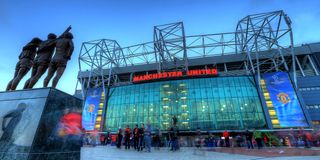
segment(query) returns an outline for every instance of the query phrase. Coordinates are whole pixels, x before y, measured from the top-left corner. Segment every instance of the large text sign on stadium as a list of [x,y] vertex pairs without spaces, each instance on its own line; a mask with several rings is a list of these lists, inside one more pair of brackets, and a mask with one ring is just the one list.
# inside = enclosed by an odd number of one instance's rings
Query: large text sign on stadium
[[[171,72],[164,72],[151,74],[141,75],[137,75],[133,77],[133,82],[147,81],[150,80],[163,79],[179,77],[185,76],[184,75],[182,71],[173,71]],[[217,69],[198,69],[194,70],[190,70],[186,72],[186,76],[191,76],[208,75],[217,75]]]

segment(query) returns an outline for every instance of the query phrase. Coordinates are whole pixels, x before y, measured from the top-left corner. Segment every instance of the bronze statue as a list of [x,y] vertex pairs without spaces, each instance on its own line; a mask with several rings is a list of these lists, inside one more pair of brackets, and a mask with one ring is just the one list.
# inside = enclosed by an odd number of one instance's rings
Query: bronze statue
[[40,43],[37,53],[36,57],[33,64],[31,77],[27,80],[24,86],[24,89],[31,88],[35,85],[40,78],[46,71],[49,66],[55,47],[56,43],[56,39],[57,37],[55,34],[51,33],[48,35],[48,39]]
[[23,77],[27,74],[31,67],[37,50],[37,48],[42,41],[42,40],[36,37],[37,38],[33,38],[26,46],[24,46],[22,51],[20,55],[19,56],[19,61],[16,66],[15,70],[14,77],[8,84],[6,89],[7,91],[11,90],[15,90],[17,86]]
[[55,54],[52,59],[50,63],[47,76],[44,81],[44,87],[47,87],[49,82],[56,72],[56,75],[53,80],[52,85],[53,88],[55,88],[65,69],[67,64],[67,61],[70,60],[72,53],[74,49],[73,40],[72,42],[73,36],[69,31],[71,28],[70,26],[67,30],[67,32],[64,32],[56,41],[56,50]]

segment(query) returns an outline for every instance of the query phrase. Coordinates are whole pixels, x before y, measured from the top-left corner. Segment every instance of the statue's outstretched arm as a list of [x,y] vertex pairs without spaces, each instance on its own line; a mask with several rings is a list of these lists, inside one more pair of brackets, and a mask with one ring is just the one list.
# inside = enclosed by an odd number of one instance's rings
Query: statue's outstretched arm
[[38,48],[38,52],[41,52],[51,47],[56,45],[56,39],[52,39],[54,40],[48,41],[47,40],[46,45],[42,46],[40,47],[42,48]]
[[72,29],[71,25],[67,26],[69,27],[62,33],[67,33],[68,32]]
[[71,25],[69,26],[68,27],[58,38],[61,38],[64,34],[68,32],[72,29]]

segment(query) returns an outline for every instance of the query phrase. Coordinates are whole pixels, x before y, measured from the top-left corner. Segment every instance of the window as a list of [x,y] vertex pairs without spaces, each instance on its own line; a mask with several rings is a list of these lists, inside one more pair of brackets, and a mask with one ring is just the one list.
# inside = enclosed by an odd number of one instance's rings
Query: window
[[237,129],[254,128],[263,128],[266,124],[260,100],[257,91],[253,82],[252,77],[240,76],[238,77],[223,77],[203,78],[167,81],[139,84],[125,86],[115,87],[110,90],[110,96],[107,109],[105,128],[110,128],[113,132],[117,131],[119,127],[129,125],[132,129],[136,124],[147,123],[149,120],[155,130],[158,126],[163,130],[168,130],[172,123],[172,118],[175,114],[178,119],[179,130],[195,130],[199,126],[203,130],[211,131],[212,130]]

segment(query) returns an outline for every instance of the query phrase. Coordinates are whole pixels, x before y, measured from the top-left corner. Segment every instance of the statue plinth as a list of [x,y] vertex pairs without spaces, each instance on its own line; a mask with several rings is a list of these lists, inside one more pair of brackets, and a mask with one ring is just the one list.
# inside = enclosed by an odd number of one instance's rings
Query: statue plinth
[[[4,92],[0,92],[0,159],[17,159],[21,160],[34,159],[46,159],[49,155],[51,159],[73,159],[80,159],[81,129],[81,111],[82,101],[75,97],[53,88],[42,88],[38,89],[22,90]],[[79,123],[76,129],[73,128],[70,132],[71,126],[68,126],[71,119],[74,122]]]

